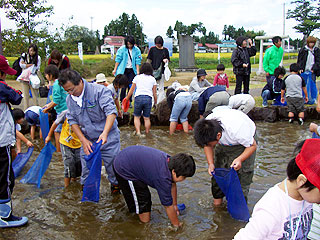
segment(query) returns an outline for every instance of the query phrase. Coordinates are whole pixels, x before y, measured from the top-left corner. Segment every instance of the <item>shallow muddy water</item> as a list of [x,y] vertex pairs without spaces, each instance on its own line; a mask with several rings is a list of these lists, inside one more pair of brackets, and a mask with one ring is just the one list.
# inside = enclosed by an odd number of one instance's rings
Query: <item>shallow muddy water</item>
[[[184,203],[186,207],[185,214],[178,218],[184,222],[184,227],[176,232],[172,231],[164,209],[160,203],[157,193],[151,189],[153,202],[151,215],[152,219],[150,223],[146,224],[139,223],[137,216],[129,213],[122,196],[110,196],[110,186],[104,174],[102,177],[99,203],[81,203],[82,191],[79,183],[72,183],[67,189],[63,189],[63,164],[59,153],[55,153],[49,167],[42,180],[40,190],[35,185],[20,184],[21,175],[17,180],[13,195],[13,208],[16,215],[23,215],[29,217],[29,223],[25,226],[20,228],[0,230],[0,239],[116,239],[231,239],[238,230],[246,224],[230,218],[225,206],[213,209],[210,188],[210,178],[207,172],[207,164],[203,151],[195,144],[192,133],[188,134],[178,133],[173,136],[168,136],[168,128],[160,127],[152,127],[150,136],[142,139],[132,136],[133,127],[121,127],[121,147],[124,148],[131,145],[145,145],[157,148],[172,154],[183,152],[193,155],[197,166],[196,174],[182,183],[178,183],[178,203]],[[290,125],[286,122],[269,123],[257,122],[257,128],[258,150],[255,165],[255,174],[248,198],[248,204],[251,212],[254,205],[266,191],[270,187],[285,178],[285,171],[288,160],[292,157],[292,153],[295,143],[311,136],[307,130],[308,122],[304,126]],[[32,157],[22,172],[23,177],[27,172],[38,155],[39,151],[43,146],[38,140]]]

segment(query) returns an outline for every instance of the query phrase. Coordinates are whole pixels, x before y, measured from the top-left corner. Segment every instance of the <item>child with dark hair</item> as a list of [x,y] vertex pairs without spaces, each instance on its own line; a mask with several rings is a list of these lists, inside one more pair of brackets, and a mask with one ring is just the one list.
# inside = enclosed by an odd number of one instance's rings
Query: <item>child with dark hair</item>
[[141,125],[140,120],[142,113],[144,118],[145,131],[147,135],[149,132],[151,127],[150,114],[152,106],[152,95],[154,98],[154,105],[158,104],[157,103],[157,91],[156,93],[157,84],[155,79],[152,75],[153,69],[150,63],[144,63],[141,68],[141,74],[136,76],[133,80],[132,85],[126,99],[128,102],[135,90],[134,107],[134,125],[136,130],[135,133],[139,136],[141,136],[140,125]]
[[17,108],[16,108],[12,110],[12,114],[16,128],[16,135],[17,141],[16,145],[17,149],[16,152],[17,154],[21,152],[21,139],[28,147],[32,147],[33,146],[32,142],[27,139],[20,131],[21,131],[21,124],[22,124],[24,120],[25,114],[21,109]]
[[262,90],[261,95],[263,99],[262,107],[267,107],[268,105],[268,100],[273,100],[281,97],[281,92],[282,82],[284,77],[286,73],[286,69],[283,67],[277,67],[274,71],[274,77],[270,78],[267,78],[267,83]]
[[313,217],[312,208],[312,203],[320,203],[320,139],[308,139],[298,145],[296,149],[301,149],[300,153],[288,163],[287,170],[287,178],[281,182],[270,188],[254,207],[253,212],[248,224],[235,235],[234,240],[247,239],[306,239],[310,230],[311,222]]
[[[34,140],[35,138],[35,132],[37,125],[39,128],[40,124],[40,117],[39,119],[40,113],[38,112],[42,111],[42,108],[38,106],[31,106],[25,110],[25,118],[28,124],[29,125],[31,126],[30,131],[31,139]],[[40,128],[39,132],[40,134],[40,138],[42,138],[42,133]]]
[[[59,71],[57,71],[57,67],[48,65],[45,70],[46,75],[45,75],[48,81],[54,81],[54,83],[52,89],[52,101],[43,107],[43,112],[47,114],[50,110],[54,108],[58,116],[65,110],[67,110],[67,105],[66,101],[67,93],[59,83],[56,79],[58,79],[55,77],[59,77]],[[62,124],[58,124],[60,125],[55,129],[55,140],[57,152],[60,152],[60,146],[59,141],[60,135],[62,128]]]
[[168,105],[171,110],[170,120],[170,127],[169,132],[171,136],[175,131],[178,123],[179,118],[182,125],[184,132],[187,133],[189,132],[188,115],[192,106],[192,98],[191,94],[187,91],[183,89],[179,89],[175,90],[172,88],[168,88],[166,93],[167,97],[167,101]]
[[120,89],[122,88],[126,88],[129,84],[127,76],[123,74],[118,74],[113,81],[113,83],[108,85],[107,88],[111,90],[114,101],[118,112],[118,116],[121,117],[122,117],[122,113],[121,108],[119,103],[119,99]]
[[[257,144],[254,138],[256,128],[254,122],[244,113],[240,111],[223,107],[216,107],[205,119],[203,118],[197,121],[194,127],[194,138],[197,145],[204,149],[208,164],[208,172],[211,177],[215,168],[228,168],[233,167],[237,172],[244,195],[247,201],[247,197],[252,180],[254,171],[254,164],[257,146]],[[213,176],[211,188],[215,206],[220,205],[224,196]]]
[[64,179],[65,187],[68,187],[71,181],[75,181],[77,177],[81,177],[81,161],[80,159],[81,143],[77,135],[72,131],[71,127],[68,123],[66,116],[68,110],[64,110],[58,117],[52,125],[48,134],[45,140],[46,145],[49,142],[54,131],[58,126],[59,124],[63,124],[61,133],[59,141],[60,142],[63,161],[64,163],[64,174],[65,178]]
[[9,66],[8,61],[4,56],[0,55],[0,124],[0,193],[0,228],[17,227],[25,224],[29,221],[27,217],[17,217],[13,215],[12,204],[12,196],[15,180],[12,165],[11,147],[16,143],[15,125],[11,110],[11,104],[18,105],[21,103],[23,97],[21,92],[10,87],[5,81],[7,74],[11,75],[15,75],[17,72]]
[[[293,123],[295,114],[296,115],[298,115],[298,121],[300,125],[303,125],[304,119],[304,103],[309,101],[308,100],[308,94],[307,92],[305,80],[298,74],[299,70],[299,67],[297,63],[294,63],[290,65],[290,72],[291,74],[284,79],[282,84],[281,93],[281,103],[285,103],[284,95],[286,95],[286,99],[288,106],[288,111],[289,123]],[[303,91],[305,95],[305,99],[303,98],[302,91]]]
[[131,146],[122,150],[115,159],[114,164],[114,168],[119,185],[130,212],[134,212],[139,215],[140,221],[145,223],[150,221],[151,209],[151,195],[148,186],[156,189],[158,193],[161,203],[164,206],[169,219],[174,227],[179,227],[183,224],[178,219],[179,211],[177,207],[177,188],[176,183],[183,181],[188,177],[192,177],[195,173],[196,167],[193,157],[185,153],[181,153],[171,156],[164,152],[150,147],[142,146]]
[[229,85],[228,77],[226,73],[224,73],[225,69],[225,66],[222,64],[218,64],[217,67],[217,73],[215,77],[213,82],[213,86],[219,85],[220,86],[224,86],[228,91]]

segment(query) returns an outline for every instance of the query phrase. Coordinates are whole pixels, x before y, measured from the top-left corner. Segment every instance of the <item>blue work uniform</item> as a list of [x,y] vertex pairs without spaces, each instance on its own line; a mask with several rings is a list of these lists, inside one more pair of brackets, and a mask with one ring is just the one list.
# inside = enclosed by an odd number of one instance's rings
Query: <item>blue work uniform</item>
[[[68,110],[67,115],[69,125],[78,124],[82,132],[87,139],[92,142],[96,142],[103,131],[106,123],[106,119],[108,115],[115,114],[117,115],[117,110],[113,100],[111,91],[107,88],[101,85],[95,84],[90,84],[85,80],[83,78],[84,88],[84,93],[82,101],[82,108],[74,101],[70,95],[66,98]],[[107,141],[101,148],[101,157],[104,163],[110,184],[117,184],[117,180],[116,180],[112,165],[115,157],[120,151],[120,131],[117,126],[118,124],[116,118],[108,134]],[[86,165],[86,162],[84,158],[85,154],[81,146],[81,162],[82,166],[81,183],[83,185],[89,174],[89,170]]]

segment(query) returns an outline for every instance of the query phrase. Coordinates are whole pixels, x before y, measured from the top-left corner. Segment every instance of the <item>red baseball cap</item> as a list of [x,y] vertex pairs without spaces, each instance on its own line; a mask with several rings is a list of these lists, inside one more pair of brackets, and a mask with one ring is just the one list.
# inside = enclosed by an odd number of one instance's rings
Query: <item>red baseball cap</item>
[[296,158],[296,162],[298,166],[302,172],[310,182],[320,190],[320,139],[307,139],[303,145],[301,150],[299,154],[298,154]]
[[16,70],[12,69],[9,65],[8,61],[4,56],[0,55],[0,70],[5,73],[10,75],[14,75],[18,72]]

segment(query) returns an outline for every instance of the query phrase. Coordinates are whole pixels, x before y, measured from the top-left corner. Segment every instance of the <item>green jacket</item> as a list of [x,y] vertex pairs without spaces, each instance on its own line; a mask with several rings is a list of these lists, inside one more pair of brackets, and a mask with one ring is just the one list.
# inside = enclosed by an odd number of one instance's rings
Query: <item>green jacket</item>
[[283,49],[282,47],[278,48],[274,45],[273,46],[267,49],[264,55],[263,62],[263,66],[264,70],[270,74],[274,74],[274,70],[278,67],[282,59],[283,55]]

